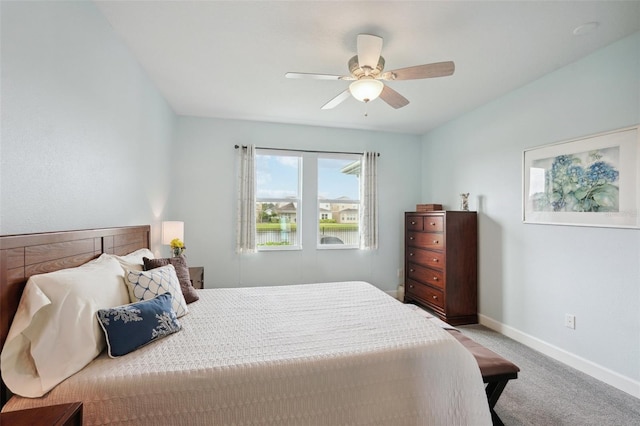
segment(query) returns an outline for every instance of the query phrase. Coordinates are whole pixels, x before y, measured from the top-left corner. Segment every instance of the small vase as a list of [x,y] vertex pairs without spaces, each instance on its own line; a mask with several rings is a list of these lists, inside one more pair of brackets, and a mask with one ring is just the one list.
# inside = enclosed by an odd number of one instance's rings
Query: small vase
[[178,257],[181,256],[184,251],[184,248],[179,248],[177,247],[172,249],[173,255],[174,257]]
[[460,209],[463,211],[469,211],[469,202],[468,204],[469,193],[461,193],[460,196],[461,197],[460,202]]

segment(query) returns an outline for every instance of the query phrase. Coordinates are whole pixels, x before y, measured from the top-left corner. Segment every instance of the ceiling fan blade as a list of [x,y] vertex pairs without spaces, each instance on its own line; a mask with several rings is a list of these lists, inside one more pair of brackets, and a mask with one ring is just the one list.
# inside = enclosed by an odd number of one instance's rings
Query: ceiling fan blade
[[357,37],[357,44],[358,62],[361,69],[367,67],[371,69],[376,69],[381,53],[383,41],[382,38],[374,35],[364,34],[359,34]]
[[322,106],[322,110],[330,109],[334,108],[345,100],[350,97],[351,94],[348,88],[346,90],[342,92]]
[[434,63],[415,66],[389,71],[383,73],[380,78],[386,80],[403,80],[420,79],[438,77],[448,76],[453,74],[455,70],[455,64],[451,60],[446,62]]
[[287,72],[285,75],[286,78],[295,79],[304,79],[327,80],[353,80],[354,78],[350,76],[344,76],[325,74],[307,73]]
[[405,97],[401,95],[397,92],[386,85],[385,85],[380,95],[380,98],[395,109],[401,108],[409,104],[409,101]]

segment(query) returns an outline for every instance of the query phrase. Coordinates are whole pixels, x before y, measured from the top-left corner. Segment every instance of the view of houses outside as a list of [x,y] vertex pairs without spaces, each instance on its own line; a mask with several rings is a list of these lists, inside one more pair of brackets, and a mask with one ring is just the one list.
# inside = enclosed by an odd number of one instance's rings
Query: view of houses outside
[[[293,162],[291,157],[282,158],[276,155],[258,155],[256,177],[257,182],[256,213],[256,242],[258,246],[282,246],[299,244],[297,228],[299,218],[298,213],[299,199],[297,179],[299,178],[300,163],[297,156]],[[359,245],[359,181],[360,161],[358,155],[345,158],[318,158],[318,192],[319,196],[317,205],[318,231],[318,243],[322,245],[355,246]],[[305,209],[305,215],[314,214],[313,210]]]
[[[320,199],[318,216],[319,220],[319,244],[338,244],[357,245],[359,241],[358,225],[359,221],[359,201],[342,197],[337,200]],[[257,202],[256,207],[257,234],[256,239],[257,245],[288,245],[296,241],[297,223],[297,203],[292,202],[270,203],[263,203]]]

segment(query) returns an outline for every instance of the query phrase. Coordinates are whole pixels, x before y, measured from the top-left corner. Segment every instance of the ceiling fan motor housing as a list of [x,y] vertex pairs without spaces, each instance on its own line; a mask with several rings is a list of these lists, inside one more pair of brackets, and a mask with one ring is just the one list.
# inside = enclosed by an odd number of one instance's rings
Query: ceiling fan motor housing
[[[366,70],[360,67],[357,54],[351,58],[348,62],[348,68],[351,74],[355,79],[359,79],[362,77],[367,75]],[[380,55],[377,65],[375,69],[370,70],[368,76],[378,79],[384,68],[385,62],[384,58]]]

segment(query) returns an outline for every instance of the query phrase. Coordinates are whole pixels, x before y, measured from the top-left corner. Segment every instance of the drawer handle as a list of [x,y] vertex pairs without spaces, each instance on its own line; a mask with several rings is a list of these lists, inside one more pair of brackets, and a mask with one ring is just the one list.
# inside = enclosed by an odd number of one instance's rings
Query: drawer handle
[[410,240],[414,240],[414,237],[412,236],[409,237]]
[[417,223],[415,221],[411,221],[411,225],[415,225]]
[[414,253],[412,252],[408,254],[410,255],[408,256],[414,256]]
[[409,272],[415,272],[415,270],[413,269],[409,269]]
[[437,224],[435,222],[431,222],[430,224],[431,226],[435,226]]
[[410,284],[412,285],[409,285],[410,290],[411,289],[414,288],[414,285]]
[[436,300],[439,298],[435,295],[434,295],[431,297],[435,300]]
[[434,245],[435,244],[438,244],[438,240],[433,240]]
[[439,261],[439,259],[435,258],[433,258],[433,262],[438,263]]
[[438,277],[435,277],[434,275],[433,280],[434,281],[438,281]]

